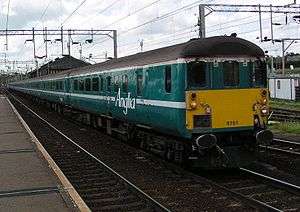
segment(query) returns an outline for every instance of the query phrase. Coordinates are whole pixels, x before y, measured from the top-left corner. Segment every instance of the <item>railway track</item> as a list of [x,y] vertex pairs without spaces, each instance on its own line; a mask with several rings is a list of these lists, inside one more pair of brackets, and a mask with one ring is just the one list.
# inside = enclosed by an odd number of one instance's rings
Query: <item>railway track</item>
[[296,110],[283,109],[275,108],[271,108],[271,110],[270,119],[276,121],[300,121],[300,111]]
[[[204,205],[213,199],[214,210],[219,209],[230,211],[231,210],[251,211],[255,208],[260,210],[273,211],[292,209],[299,207],[296,203],[300,201],[298,193],[295,197],[290,191],[281,190],[276,187],[272,187],[273,194],[279,191],[281,195],[273,198],[272,197],[271,202],[251,197],[254,195],[261,196],[259,189],[249,195],[245,193],[248,188],[249,191],[249,179],[240,179],[240,184],[245,187],[238,189],[232,189],[232,185],[228,187],[228,181],[216,182],[204,181],[196,176],[188,177],[181,173],[175,173],[166,167],[155,164],[157,170],[162,168],[166,174],[164,178],[160,178],[156,183],[152,181],[150,185],[142,186],[144,191],[151,194],[155,199],[160,199],[171,211],[199,211],[197,209],[212,210],[212,206]],[[90,208],[94,211],[102,207],[108,209],[126,211],[130,210],[149,211],[169,211],[165,206],[160,207],[158,201],[145,198],[145,195],[141,194],[134,188],[128,189],[128,183],[113,176],[110,170],[105,169],[99,165],[98,157],[94,155],[93,159],[97,162],[91,162],[91,156],[93,153],[81,155],[90,152],[82,148],[79,148],[75,143],[75,147],[70,147],[69,143],[73,140],[59,131],[59,137],[53,131],[49,130],[41,132],[44,136],[43,142],[48,137],[54,137],[50,141],[45,143],[45,147],[56,159],[58,164]],[[171,184],[173,190],[166,195],[163,190],[156,193],[154,191],[158,189],[154,185],[158,183],[166,188]],[[180,189],[180,195],[183,196],[187,194],[187,198],[182,199],[174,198],[174,194]],[[284,199],[281,194],[291,200],[280,204],[274,204]],[[225,190],[231,197],[225,196],[218,189]],[[41,123],[35,123],[36,130],[41,129]],[[252,181],[252,189],[256,188],[257,181]],[[60,142],[60,135],[68,143]],[[259,188],[264,187],[270,188],[270,186],[260,184]],[[237,182],[231,179],[231,183],[236,186]],[[140,160],[145,160],[144,156],[139,156]],[[152,177],[156,176],[156,173],[152,171]],[[150,176],[141,176],[138,172],[138,178]],[[127,164],[125,158],[123,163]],[[139,172],[136,167],[134,171]],[[111,193],[115,195],[111,198]],[[55,146],[52,145],[55,140]],[[213,187],[219,188],[213,190]],[[210,200],[204,198],[210,197]],[[29,112],[24,111],[25,114]],[[287,205],[291,206],[289,209]],[[93,149],[97,148],[96,145]]]
[[260,145],[261,148],[264,148],[274,152],[285,154],[287,154],[297,156],[299,157],[300,155],[300,142],[298,142],[286,140],[274,138],[270,146],[266,146]]
[[300,142],[292,141],[276,138],[274,138],[270,146],[260,146],[263,153],[259,155],[259,161],[269,164],[275,167],[280,170],[295,176],[299,177],[300,175]]
[[300,208],[300,187],[287,182],[270,177],[245,168],[241,168],[238,170],[232,171],[229,173],[213,173],[206,177],[221,186],[235,194],[245,199],[254,204],[260,205],[260,210],[265,211],[298,211]]
[[295,156],[300,156],[300,142],[288,141],[289,140],[278,139],[274,138],[272,143],[272,147],[267,147],[270,149],[274,151],[283,152],[288,154],[297,155]]

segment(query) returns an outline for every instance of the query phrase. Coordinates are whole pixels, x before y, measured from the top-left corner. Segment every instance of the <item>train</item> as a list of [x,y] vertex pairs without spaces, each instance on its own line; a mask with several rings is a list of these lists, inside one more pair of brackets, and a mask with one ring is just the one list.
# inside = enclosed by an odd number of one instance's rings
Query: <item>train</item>
[[274,136],[267,128],[269,109],[269,94],[267,86],[267,74],[265,53],[259,46],[247,40],[233,36],[215,36],[213,37],[192,39],[186,42],[119,58],[88,66],[69,70],[58,73],[9,83],[8,88],[18,91],[47,102],[59,109],[67,107],[80,112],[88,117],[89,122],[94,126],[105,129],[108,134],[116,135],[128,142],[138,145],[143,149],[154,153],[170,161],[195,167],[216,168],[238,167],[251,162],[255,159],[260,144],[269,144]]

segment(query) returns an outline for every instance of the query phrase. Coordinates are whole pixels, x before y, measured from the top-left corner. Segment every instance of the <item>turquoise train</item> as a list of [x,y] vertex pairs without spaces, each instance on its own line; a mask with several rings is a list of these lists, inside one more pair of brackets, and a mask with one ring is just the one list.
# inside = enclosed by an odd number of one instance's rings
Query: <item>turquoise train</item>
[[105,128],[107,133],[120,135],[123,139],[136,143],[146,150],[151,151],[171,161],[190,164],[203,167],[235,167],[253,160],[258,144],[271,142],[273,133],[266,129],[269,110],[268,102],[267,75],[264,51],[256,45],[246,40],[230,36],[217,36],[202,39],[193,39],[187,42],[111,60],[101,63],[45,76],[10,83],[8,88],[22,92],[53,104],[58,108],[69,107],[86,115],[93,126]]

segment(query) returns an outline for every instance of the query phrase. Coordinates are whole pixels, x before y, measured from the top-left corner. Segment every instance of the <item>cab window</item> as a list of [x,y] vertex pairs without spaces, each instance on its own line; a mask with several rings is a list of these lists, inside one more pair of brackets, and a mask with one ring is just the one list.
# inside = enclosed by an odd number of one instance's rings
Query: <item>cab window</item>
[[203,88],[207,86],[206,74],[207,70],[207,65],[205,62],[201,61],[195,61],[197,62],[192,62],[188,64],[187,71],[187,82],[188,88]]
[[261,61],[256,61],[254,64],[252,76],[253,85],[258,87],[265,86],[266,86],[267,78],[267,76],[266,63]]
[[234,61],[227,61],[223,62],[223,72],[224,86],[238,86],[239,84],[239,63]]

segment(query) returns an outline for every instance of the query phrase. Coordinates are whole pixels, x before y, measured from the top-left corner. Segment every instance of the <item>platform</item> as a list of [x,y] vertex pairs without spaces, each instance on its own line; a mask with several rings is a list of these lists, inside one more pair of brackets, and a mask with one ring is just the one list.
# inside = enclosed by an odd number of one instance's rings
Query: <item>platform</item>
[[63,184],[57,179],[59,179],[51,169],[48,163],[44,158],[32,140],[32,138],[21,122],[6,98],[0,94],[0,186],[0,211],[78,211],[76,205],[64,188]]

